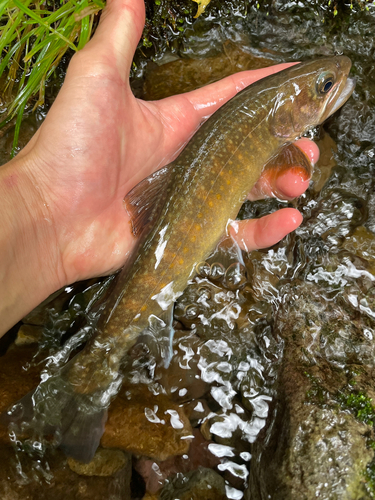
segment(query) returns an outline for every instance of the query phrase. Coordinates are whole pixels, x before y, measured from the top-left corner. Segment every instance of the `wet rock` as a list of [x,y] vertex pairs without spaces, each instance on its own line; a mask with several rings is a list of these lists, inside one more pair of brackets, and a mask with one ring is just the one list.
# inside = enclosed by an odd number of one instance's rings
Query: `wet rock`
[[164,487],[159,496],[160,500],[174,500],[177,498],[180,500],[226,500],[225,483],[224,479],[217,473],[210,469],[200,468],[196,471],[194,471],[185,475],[181,474],[178,474]]
[[178,473],[185,473],[196,470],[199,467],[213,468],[220,464],[222,460],[210,451],[210,447],[211,443],[204,438],[198,429],[194,429],[193,433],[194,437],[191,443],[188,453],[177,457],[172,457],[165,461],[156,461],[145,458],[141,458],[135,463],[135,468],[143,478],[146,484],[146,490],[151,493],[155,493],[161,489],[169,477]]
[[40,380],[40,374],[41,368],[32,362],[36,351],[34,346],[25,346],[21,347],[11,347],[4,356],[1,357],[0,368],[0,414],[5,411],[12,404],[16,402],[36,387]]
[[0,499],[5,500],[64,500],[68,499],[81,500],[101,500],[105,499],[118,500],[130,500],[130,470],[126,467],[120,470],[110,477],[90,476],[84,476],[77,474],[70,469],[63,454],[55,450],[44,456],[33,459],[25,452],[18,451],[17,455],[12,448],[0,448]]
[[[229,333],[248,323],[246,316],[246,310],[241,306],[245,303],[245,298],[238,289],[228,290],[219,280],[213,281],[212,274],[207,278],[202,278],[202,275],[196,277],[190,285],[185,289],[184,293],[179,299],[176,304],[175,311],[175,318],[179,320],[186,328],[193,328],[199,337],[206,339],[211,338],[216,334],[227,332]],[[200,264],[205,265],[209,266],[211,270],[215,267],[214,271],[218,276],[218,269],[223,270],[221,275],[224,279],[226,272],[229,268],[224,267],[222,263],[217,261],[210,265],[206,262]]]
[[154,377],[174,402],[182,403],[200,398],[209,390],[209,385],[201,379],[201,372],[198,366],[200,358],[199,349],[202,344],[202,340],[191,332],[177,330],[175,334],[173,345],[174,355],[167,369],[162,365],[156,367]]
[[[354,420],[351,416],[344,412],[330,409],[306,407],[298,409],[298,415],[291,424],[289,430],[285,426],[277,442],[273,442],[272,446],[275,456],[267,455],[270,461],[264,472],[260,471],[265,462],[258,466],[254,460],[251,465],[255,469],[251,474],[248,498],[254,500],[271,498],[277,500],[291,499],[311,500],[316,498],[337,499],[345,498],[355,500],[369,498],[369,492],[366,486],[365,472],[374,455],[373,451],[367,448],[365,435],[371,432],[371,428]],[[296,409],[290,407],[290,412]],[[255,478],[258,473],[261,477]]]
[[111,476],[122,469],[126,469],[126,473],[130,478],[131,474],[131,455],[118,450],[106,449],[99,448],[96,452],[92,460],[88,463],[82,463],[72,458],[68,458],[67,462],[71,470],[79,475],[90,476]]
[[146,386],[135,388],[124,388],[110,406],[105,431],[101,441],[102,446],[106,448],[119,448],[137,455],[143,455],[163,461],[172,456],[185,454],[189,449],[192,436],[192,429],[189,421],[181,408],[164,395],[153,395]]
[[65,289],[61,289],[51,295],[35,308],[26,316],[23,318],[23,322],[26,324],[43,326],[48,321],[51,310],[55,314],[60,313],[67,301],[73,295],[70,286]]
[[148,100],[155,100],[196,89],[210,83],[239,71],[250,69],[257,69],[269,66],[275,63],[272,59],[256,54],[252,54],[249,46],[243,45],[228,40],[222,45],[222,50],[219,54],[212,57],[195,59],[180,59],[160,65],[149,65],[141,98]]
[[349,237],[347,237],[343,244],[343,248],[353,253],[368,263],[368,268],[369,272],[375,276],[375,234],[367,229],[363,226],[358,226],[355,230],[353,234]]
[[313,185],[313,189],[316,193],[320,192],[324,185],[330,177],[332,169],[337,165],[334,155],[337,151],[337,146],[334,140],[326,133],[324,133],[323,137],[315,141],[318,146],[320,152],[320,156],[318,161],[314,167],[312,177]]
[[[42,366],[38,364],[34,357],[37,351],[36,344],[31,345],[15,346],[13,345],[9,348],[5,355],[0,358],[0,415],[4,413],[24,396],[35,389],[40,381],[40,374]],[[7,420],[0,417],[0,443],[10,444],[10,439]]]
[[316,498],[357,500],[369,497],[369,481],[367,470],[374,457],[372,446],[375,437],[372,418],[364,418],[365,411],[360,406],[364,401],[360,398],[358,408],[352,408],[349,401],[356,401],[353,395],[374,386],[374,342],[364,334],[363,320],[347,307],[327,303],[319,286],[304,284],[290,289],[285,288],[284,303],[276,318],[274,333],[281,336],[285,342],[284,355],[279,375],[277,399],[272,402],[268,423],[253,446],[247,498],[253,500],[286,500],[290,499],[311,500]]
[[145,496],[141,499],[144,500],[158,500],[159,496],[158,494],[153,494],[146,492]]
[[183,405],[184,412],[189,419],[193,427],[196,427],[201,424],[204,419],[209,415],[210,409],[207,403],[204,399],[196,399],[198,400],[193,400]]
[[39,325],[32,325],[22,324],[17,333],[17,337],[15,341],[16,346],[19,346],[33,344],[37,344],[41,340],[43,332],[43,327]]

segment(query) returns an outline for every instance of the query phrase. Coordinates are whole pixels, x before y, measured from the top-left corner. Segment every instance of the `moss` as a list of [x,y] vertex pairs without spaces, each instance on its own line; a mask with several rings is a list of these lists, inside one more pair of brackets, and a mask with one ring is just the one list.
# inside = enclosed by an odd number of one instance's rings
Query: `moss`
[[316,377],[313,376],[307,372],[304,372],[304,375],[309,379],[310,383],[310,389],[306,393],[306,400],[311,403],[322,405],[327,402],[327,392],[322,385],[320,380]]
[[[372,398],[368,397],[364,392],[357,391],[359,392],[341,392],[337,398],[342,409],[350,411],[358,421],[366,424],[373,427],[375,423],[375,408],[372,403]],[[369,463],[367,464],[366,468],[363,472],[363,475],[366,482],[366,488],[371,498],[375,498],[375,458]],[[367,447],[370,448],[375,449],[375,441],[373,437],[367,436]]]
[[375,462],[371,462],[371,463],[367,465],[366,470],[364,474],[366,480],[366,484],[368,491],[372,498],[374,498],[375,496]]
[[356,392],[347,394],[343,393],[339,394],[338,399],[343,409],[351,411],[351,412],[357,420],[364,423],[368,425],[374,425],[375,421],[375,409],[372,403],[372,399],[367,396],[362,392],[354,393]]

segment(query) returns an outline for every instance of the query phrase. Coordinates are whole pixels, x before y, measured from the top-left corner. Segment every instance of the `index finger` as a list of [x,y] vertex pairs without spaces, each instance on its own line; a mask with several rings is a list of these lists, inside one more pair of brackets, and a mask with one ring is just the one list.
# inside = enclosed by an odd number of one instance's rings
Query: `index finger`
[[226,102],[244,88],[256,81],[278,72],[297,63],[284,63],[269,67],[255,70],[240,72],[196,90],[166,98],[158,101],[141,102],[163,123],[163,141],[158,153],[161,159],[161,163],[165,164],[173,160],[181,149],[188,141],[202,123]]
[[253,83],[270,75],[281,71],[298,63],[283,63],[272,66],[255,70],[243,71],[229,76],[219,81],[185,94],[184,95],[189,101],[199,115],[201,119],[207,117],[214,112],[221,106],[236,94]]

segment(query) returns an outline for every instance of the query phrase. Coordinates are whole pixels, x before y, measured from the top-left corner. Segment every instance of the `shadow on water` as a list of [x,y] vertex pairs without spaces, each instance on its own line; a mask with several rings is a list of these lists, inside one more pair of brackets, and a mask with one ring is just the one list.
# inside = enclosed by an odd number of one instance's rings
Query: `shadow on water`
[[[92,464],[84,465],[66,458],[58,451],[39,449],[40,442],[18,440],[0,427],[1,459],[1,498],[73,498],[221,499],[363,499],[375,496],[374,370],[375,360],[375,44],[375,9],[363,10],[343,5],[336,16],[325,13],[313,2],[288,3],[274,2],[268,13],[254,10],[224,19],[200,19],[185,33],[178,52],[147,63],[132,83],[137,97],[156,99],[198,87],[234,72],[289,60],[295,61],[339,53],[351,57],[357,85],[351,100],[322,127],[311,132],[322,152],[307,193],[289,204],[304,213],[303,226],[271,249],[253,252],[239,260],[229,249],[220,250],[197,268],[198,274],[175,306],[174,356],[168,370],[158,364],[152,347],[139,344],[132,349],[121,392],[111,406],[102,445]],[[93,306],[109,284],[108,280],[83,282],[66,288],[25,318],[14,344],[12,334],[1,344],[1,411],[38,385],[40,374],[57,369],[62,345],[66,346],[63,360],[85,340],[75,334],[93,312]],[[257,217],[288,205],[275,199],[244,204],[239,217]],[[24,125],[25,143],[44,116],[29,117]],[[11,146],[11,129],[0,138],[2,152]]]

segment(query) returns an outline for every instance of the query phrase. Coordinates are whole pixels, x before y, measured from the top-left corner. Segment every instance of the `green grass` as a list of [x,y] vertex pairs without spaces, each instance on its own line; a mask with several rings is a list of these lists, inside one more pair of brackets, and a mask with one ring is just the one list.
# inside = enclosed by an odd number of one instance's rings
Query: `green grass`
[[75,52],[81,49],[91,37],[95,15],[105,6],[105,0],[70,0],[52,1],[24,0],[0,0],[0,51],[1,55],[0,70],[0,78],[5,84],[3,91],[3,102],[6,108],[5,113],[5,118],[0,124],[0,128],[16,117],[15,131],[13,145],[13,155],[16,150],[21,122],[25,109],[30,102],[34,102],[34,109],[44,103],[45,83],[55,70],[64,54],[69,49]]

